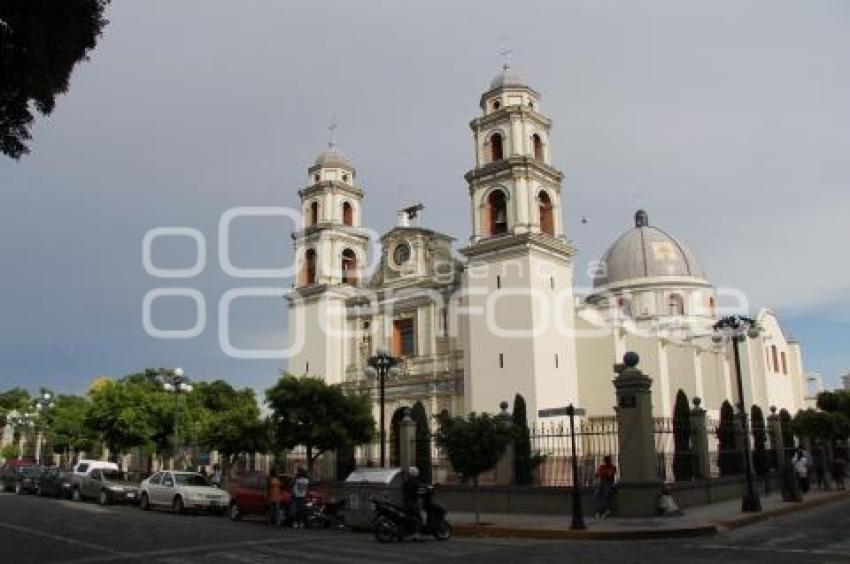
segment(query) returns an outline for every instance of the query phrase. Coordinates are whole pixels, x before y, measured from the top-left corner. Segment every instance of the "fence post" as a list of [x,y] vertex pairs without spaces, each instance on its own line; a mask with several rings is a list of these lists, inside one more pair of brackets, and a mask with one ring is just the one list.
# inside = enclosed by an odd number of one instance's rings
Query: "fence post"
[[616,391],[617,404],[615,408],[618,424],[619,466],[621,486],[617,494],[616,506],[618,515],[630,517],[654,515],[661,484],[656,475],[656,458],[654,434],[655,426],[652,412],[651,391],[652,380],[638,368],[639,357],[637,353],[627,352],[623,358],[623,364],[615,365],[614,369],[618,376],[613,381]]
[[399,427],[399,460],[402,471],[406,473],[408,468],[415,465],[416,461],[415,447],[416,441],[416,424],[411,416],[411,412],[409,408],[405,408]]
[[[495,479],[497,485],[511,485],[514,481],[514,442],[512,439],[506,447],[495,468]],[[511,413],[507,410],[509,405],[507,401],[502,401],[500,404],[500,413],[495,417],[504,424],[510,426],[513,424]]]
[[710,470],[709,450],[706,421],[706,410],[701,407],[701,399],[695,396],[692,401],[694,407],[690,410],[691,443],[693,452],[696,459],[694,467],[696,479],[709,479],[711,475]]

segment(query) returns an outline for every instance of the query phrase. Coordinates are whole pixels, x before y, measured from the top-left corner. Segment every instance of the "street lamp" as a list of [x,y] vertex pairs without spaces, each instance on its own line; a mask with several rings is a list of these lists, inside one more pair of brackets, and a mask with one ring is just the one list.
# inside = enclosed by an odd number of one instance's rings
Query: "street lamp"
[[397,366],[400,359],[390,356],[385,348],[379,347],[374,356],[370,357],[367,361],[366,375],[370,378],[378,380],[379,386],[380,418],[380,466],[384,468],[386,464],[385,427],[385,385],[387,377],[397,378],[399,374],[399,370]]
[[177,456],[179,445],[178,432],[180,420],[179,417],[179,395],[192,393],[193,387],[185,376],[182,368],[176,368],[170,372],[163,372],[161,376],[163,380],[163,390],[174,395],[175,399],[174,426],[174,435],[173,439],[174,447],[174,456]]
[[[9,417],[8,420],[13,429],[21,427],[26,428],[33,428],[35,425],[36,414],[27,412]],[[21,447],[18,458],[19,460],[23,458],[23,449]]]
[[569,417],[570,426],[572,464],[573,481],[572,494],[572,514],[571,529],[578,530],[586,529],[581,502],[581,495],[578,474],[578,468],[576,448],[574,417],[577,415],[584,415],[585,411],[584,409],[574,407],[571,403],[567,408],[567,413]]
[[741,429],[743,436],[743,445],[747,488],[742,498],[742,512],[757,512],[762,510],[759,495],[754,485],[752,465],[750,454],[750,443],[746,411],[743,393],[742,375],[739,348],[739,343],[744,342],[747,337],[754,339],[759,336],[760,330],[755,320],[743,316],[733,315],[721,319],[714,324],[713,329],[712,341],[718,345],[728,339],[732,344],[738,391],[738,404]]
[[39,416],[39,420],[43,422],[41,426],[41,433],[38,434],[36,448],[36,464],[40,464],[41,454],[41,446],[43,433],[46,429],[46,418],[48,414],[55,406],[54,400],[55,396],[51,391],[42,389],[41,395],[35,398],[34,403]]

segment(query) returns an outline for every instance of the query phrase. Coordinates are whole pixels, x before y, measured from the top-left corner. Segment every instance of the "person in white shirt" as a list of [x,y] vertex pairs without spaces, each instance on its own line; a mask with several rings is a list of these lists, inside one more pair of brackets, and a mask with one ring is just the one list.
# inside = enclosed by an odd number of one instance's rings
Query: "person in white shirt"
[[304,468],[298,468],[292,489],[292,493],[295,505],[294,527],[301,527],[306,528],[307,522],[306,509],[307,493],[309,485],[309,481]]
[[809,480],[808,476],[809,470],[809,463],[808,458],[802,448],[798,448],[793,461],[793,465],[800,489],[804,493],[808,493],[809,489]]

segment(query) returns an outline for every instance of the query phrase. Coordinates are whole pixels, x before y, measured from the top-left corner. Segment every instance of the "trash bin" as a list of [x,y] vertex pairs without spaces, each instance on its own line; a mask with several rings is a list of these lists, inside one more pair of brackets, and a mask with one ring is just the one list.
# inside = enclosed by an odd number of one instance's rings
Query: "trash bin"
[[342,494],[346,502],[344,514],[347,525],[353,528],[365,529],[371,527],[373,515],[372,499],[376,498],[398,504],[402,502],[402,492],[403,474],[400,468],[385,468],[363,467],[355,469],[346,479],[342,488]]

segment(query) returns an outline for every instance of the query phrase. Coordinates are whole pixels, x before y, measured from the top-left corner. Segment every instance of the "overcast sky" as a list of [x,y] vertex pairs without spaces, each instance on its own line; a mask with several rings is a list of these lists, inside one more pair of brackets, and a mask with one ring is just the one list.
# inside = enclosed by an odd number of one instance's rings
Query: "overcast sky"
[[[461,2],[339,1],[113,1],[106,16],[111,21],[90,60],[77,67],[70,90],[50,117],[37,119],[31,155],[16,163],[0,156],[0,389],[16,384],[82,392],[95,375],[119,375],[149,366],[180,366],[199,379],[221,376],[263,390],[276,379],[281,362],[230,359],[218,347],[218,304],[223,292],[235,287],[288,286],[291,280],[234,279],[223,273],[218,260],[218,220],[225,211],[236,206],[296,206],[308,167],[326,144],[330,115],[337,115],[339,145],[352,159],[365,192],[365,222],[382,232],[391,226],[401,203],[421,201],[427,206],[421,223],[455,236],[461,246],[470,235],[468,195],[463,175],[474,163],[468,122],[479,113],[478,99],[500,67],[500,38],[513,48],[512,64],[542,96],[541,111],[553,119],[552,162],[565,173],[564,202],[567,236],[579,247],[577,284],[587,283],[582,273],[631,222],[636,207],[647,208],[651,221],[691,245],[714,284],[743,289],[755,309],[766,305],[776,310],[791,333],[802,342],[806,369],[822,372],[829,385],[850,361],[850,263],[847,249],[850,196],[850,2],[821,0]],[[183,225],[201,230],[207,243],[206,269],[194,279],[160,280],[145,273],[141,242],[148,229]],[[142,301],[148,289],[190,286],[205,295],[206,329],[195,339],[165,340],[150,338],[142,327]],[[278,267],[291,257],[290,223],[274,218],[234,221],[230,246],[233,263],[245,267]],[[230,334],[235,346],[270,349],[284,342],[283,303],[278,297],[233,302]],[[161,328],[188,328],[195,308],[186,298],[155,301],[154,323]],[[154,263],[179,269],[195,262],[194,243],[172,237],[154,244]]]

